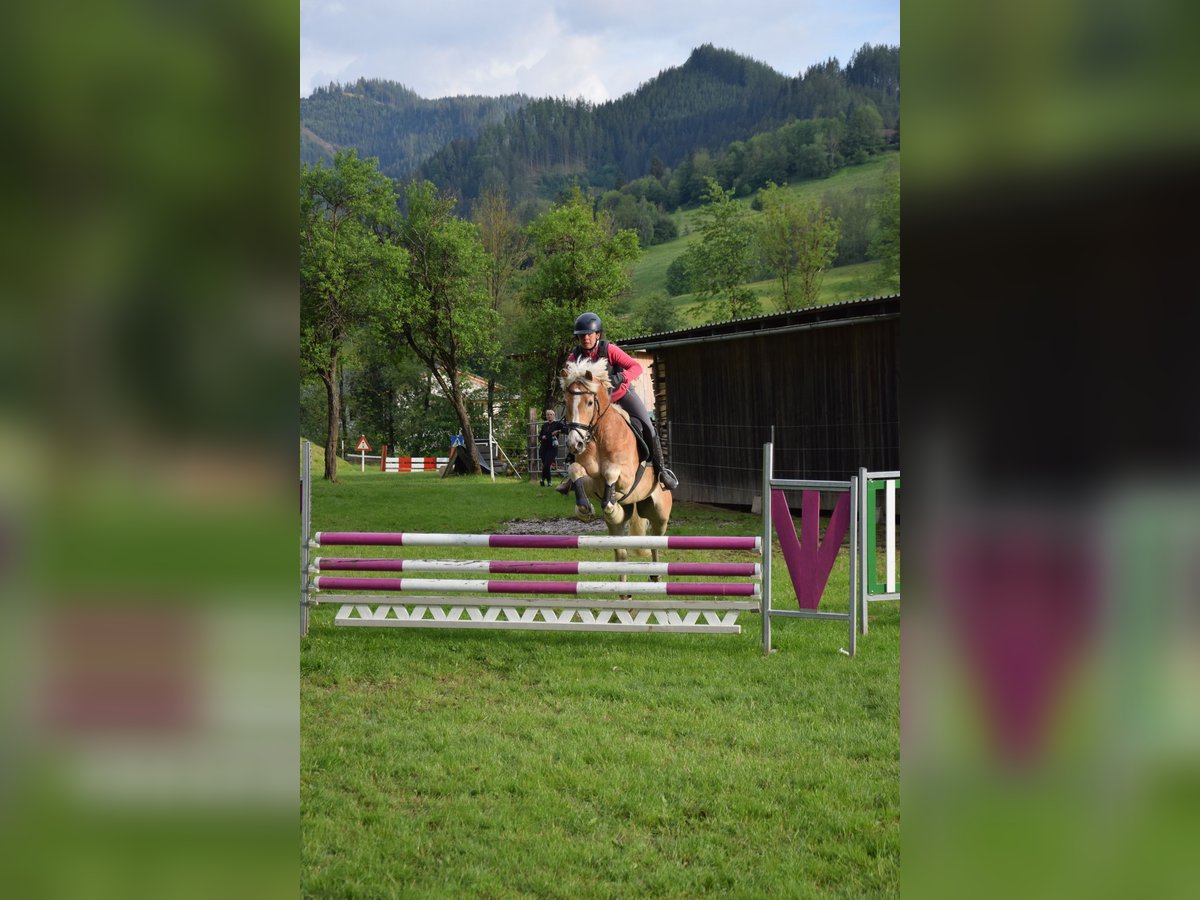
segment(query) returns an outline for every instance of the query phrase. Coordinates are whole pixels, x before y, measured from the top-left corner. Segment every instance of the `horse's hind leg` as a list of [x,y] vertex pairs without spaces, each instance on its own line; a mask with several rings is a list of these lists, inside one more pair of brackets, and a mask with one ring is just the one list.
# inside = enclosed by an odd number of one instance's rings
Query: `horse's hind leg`
[[[667,531],[672,503],[671,493],[656,489],[650,496],[638,502],[637,508],[644,532],[648,523],[650,533],[657,536],[664,535]],[[655,549],[650,552],[654,562],[659,562],[659,551]],[[658,576],[652,576],[651,580],[656,581],[660,580]]]
[[[640,537],[646,535],[646,519],[639,513],[640,503],[631,503],[625,506],[627,512],[630,525],[630,535]],[[649,551],[642,549],[635,551],[635,555],[644,558],[650,555]]]
[[649,524],[649,534],[661,536],[666,533],[669,521],[672,504],[672,495],[657,488],[652,494],[637,503],[637,512]]
[[[624,530],[624,515],[626,510],[632,513],[632,507],[622,507],[618,505],[615,509],[616,516],[606,516],[605,520],[607,529],[610,536],[621,536]],[[623,547],[614,548],[614,560],[619,563],[626,562],[628,558],[628,550]],[[628,579],[627,574],[621,573],[617,580],[625,583]],[[620,599],[625,600],[630,599],[632,595],[624,594]]]

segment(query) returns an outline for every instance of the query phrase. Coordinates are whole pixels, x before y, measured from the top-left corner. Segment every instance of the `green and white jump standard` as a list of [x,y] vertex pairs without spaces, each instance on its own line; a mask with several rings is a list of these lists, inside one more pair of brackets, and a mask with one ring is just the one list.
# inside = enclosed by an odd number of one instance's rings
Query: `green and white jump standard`
[[[868,611],[870,602],[900,600],[901,588],[897,575],[897,505],[901,473],[897,471],[870,471],[862,467],[859,471],[859,483],[862,487],[859,497],[861,506],[859,515],[863,530],[860,579],[861,629],[864,636],[868,631]],[[884,533],[884,577],[880,579],[876,566],[876,538],[880,493],[883,493]]]

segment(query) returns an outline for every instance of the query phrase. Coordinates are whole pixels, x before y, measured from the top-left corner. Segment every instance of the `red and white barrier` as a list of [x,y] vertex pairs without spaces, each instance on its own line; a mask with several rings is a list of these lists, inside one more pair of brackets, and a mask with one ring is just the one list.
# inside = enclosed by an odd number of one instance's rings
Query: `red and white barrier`
[[384,445],[382,452],[380,470],[386,473],[400,473],[430,471],[435,471],[444,466],[448,463],[448,457],[421,457],[405,456],[387,457],[387,449]]

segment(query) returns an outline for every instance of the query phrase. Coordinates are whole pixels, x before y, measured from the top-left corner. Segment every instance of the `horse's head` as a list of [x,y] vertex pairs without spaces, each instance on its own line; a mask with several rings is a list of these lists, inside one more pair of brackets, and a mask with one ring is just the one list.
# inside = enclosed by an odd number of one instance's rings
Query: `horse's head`
[[569,362],[560,373],[559,381],[565,397],[565,413],[564,420],[568,428],[566,440],[568,449],[575,455],[582,453],[594,435],[594,431],[600,417],[607,410],[610,384],[607,360],[584,360]]

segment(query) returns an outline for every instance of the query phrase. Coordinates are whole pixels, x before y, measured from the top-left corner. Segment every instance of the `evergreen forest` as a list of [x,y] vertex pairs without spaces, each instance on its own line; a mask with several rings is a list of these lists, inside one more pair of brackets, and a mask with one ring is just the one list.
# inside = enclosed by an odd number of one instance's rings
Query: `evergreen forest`
[[502,191],[530,219],[573,184],[593,192],[627,188],[637,201],[647,200],[666,213],[702,201],[707,177],[713,177],[738,196],[748,196],[768,183],[824,177],[844,166],[862,162],[871,154],[899,144],[899,47],[863,45],[844,67],[834,58],[813,65],[795,76],[784,75],[757,60],[708,44],[695,49],[682,65],[664,70],[631,93],[599,105],[578,99],[513,96],[425,99],[394,82],[361,79],[353,85],[328,85],[301,101],[301,161],[310,163],[347,147],[379,160],[379,170],[390,177],[427,179],[458,198],[466,213],[485,192]]

